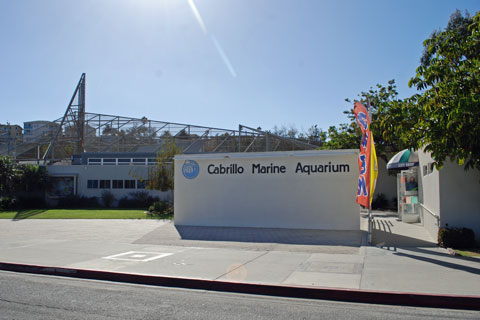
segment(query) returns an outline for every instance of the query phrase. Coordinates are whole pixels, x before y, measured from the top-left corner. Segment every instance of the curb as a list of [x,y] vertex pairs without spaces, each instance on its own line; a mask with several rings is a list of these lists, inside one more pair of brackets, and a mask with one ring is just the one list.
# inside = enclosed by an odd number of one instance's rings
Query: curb
[[250,294],[296,298],[302,298],[348,302],[423,307],[472,310],[480,310],[480,296],[467,296],[445,295],[410,293],[374,291],[349,289],[290,286],[244,283],[170,277],[133,274],[91,270],[8,263],[0,262],[0,270],[24,273],[48,275],[75,278],[157,286],[181,288],[235,293]]

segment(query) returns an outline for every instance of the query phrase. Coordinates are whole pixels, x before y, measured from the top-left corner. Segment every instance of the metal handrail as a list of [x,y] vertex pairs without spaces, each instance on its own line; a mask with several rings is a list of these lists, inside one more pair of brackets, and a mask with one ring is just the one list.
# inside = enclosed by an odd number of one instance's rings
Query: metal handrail
[[418,204],[434,217],[438,220],[440,219],[440,216],[424,205],[423,203],[419,202],[418,203]]

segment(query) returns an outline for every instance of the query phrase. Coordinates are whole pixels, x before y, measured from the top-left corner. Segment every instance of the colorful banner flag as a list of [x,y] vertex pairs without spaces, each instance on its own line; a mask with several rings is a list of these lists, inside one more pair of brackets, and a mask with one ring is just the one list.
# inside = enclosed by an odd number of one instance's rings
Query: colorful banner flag
[[360,153],[358,161],[359,167],[359,171],[358,188],[356,198],[357,203],[369,209],[373,199],[373,195],[378,174],[378,169],[377,160],[373,138],[373,137],[369,128],[370,122],[370,118],[367,110],[360,102],[356,101],[354,105],[354,112],[358,124],[362,131],[362,138],[360,146]]
[[373,200],[374,190],[375,190],[378,174],[378,166],[376,152],[373,136],[371,133],[371,145],[370,143],[371,148],[370,163],[371,163],[370,168],[370,203],[369,201],[370,207]]

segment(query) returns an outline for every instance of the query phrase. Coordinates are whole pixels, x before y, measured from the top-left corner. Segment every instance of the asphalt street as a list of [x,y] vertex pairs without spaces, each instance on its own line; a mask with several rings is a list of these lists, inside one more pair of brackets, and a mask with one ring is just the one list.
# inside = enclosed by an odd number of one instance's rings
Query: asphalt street
[[171,319],[480,319],[480,312],[474,311],[451,310],[348,303],[302,299],[279,298],[250,295],[218,293],[196,290],[175,289],[95,281],[60,278],[56,277],[0,272],[0,319]]

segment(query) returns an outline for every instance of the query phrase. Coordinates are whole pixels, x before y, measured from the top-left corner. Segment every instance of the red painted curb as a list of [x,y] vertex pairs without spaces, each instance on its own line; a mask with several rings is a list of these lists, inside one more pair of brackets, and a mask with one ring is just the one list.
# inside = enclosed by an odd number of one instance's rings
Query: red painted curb
[[89,270],[18,264],[0,262],[0,270],[27,273],[107,281],[148,285],[207,290],[213,291],[263,295],[273,296],[341,301],[363,303],[439,308],[474,310],[480,310],[480,296],[467,296],[388,292],[363,290],[309,287],[273,285],[231,282],[157,276]]

